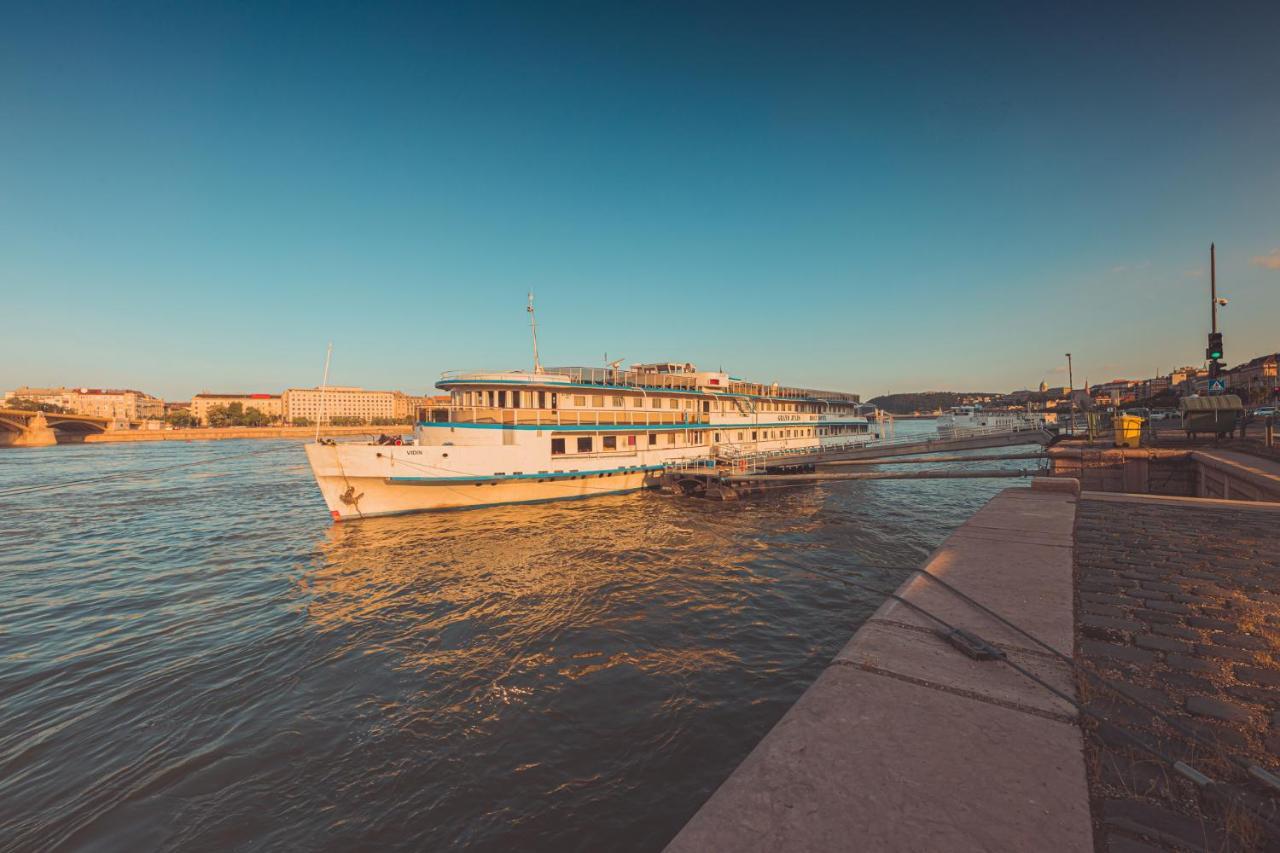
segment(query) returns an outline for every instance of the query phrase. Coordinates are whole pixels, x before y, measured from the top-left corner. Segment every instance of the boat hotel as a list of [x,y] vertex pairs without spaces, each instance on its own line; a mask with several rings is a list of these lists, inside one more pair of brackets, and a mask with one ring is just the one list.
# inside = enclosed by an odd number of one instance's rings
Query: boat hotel
[[411,437],[399,444],[317,442],[306,447],[307,457],[334,520],[414,512],[589,497],[630,491],[655,485],[664,466],[675,463],[708,465],[747,454],[856,444],[873,438],[872,424],[860,411],[858,395],[747,382],[718,371],[701,371],[689,363],[636,364],[630,368],[540,367],[531,371],[447,372],[435,386],[449,394],[449,405],[423,410]]

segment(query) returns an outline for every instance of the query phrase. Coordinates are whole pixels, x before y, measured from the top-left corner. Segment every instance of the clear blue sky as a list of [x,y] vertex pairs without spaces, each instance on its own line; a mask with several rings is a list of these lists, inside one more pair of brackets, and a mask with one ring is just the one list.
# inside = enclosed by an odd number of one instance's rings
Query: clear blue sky
[[1065,380],[1062,353],[1076,353],[1076,381],[1143,375],[1203,360],[1209,240],[1217,240],[1229,362],[1280,347],[1280,4],[1085,4],[929,5],[631,3],[375,5],[237,3],[204,9],[170,3],[8,6],[0,39],[0,389],[25,383],[136,387],[176,399],[196,391],[272,391],[319,382],[326,341],[335,342],[333,382],[422,392],[444,368],[528,366],[526,289],[537,295],[546,364],[682,358],[752,378],[876,393],[927,389],[1009,389]]

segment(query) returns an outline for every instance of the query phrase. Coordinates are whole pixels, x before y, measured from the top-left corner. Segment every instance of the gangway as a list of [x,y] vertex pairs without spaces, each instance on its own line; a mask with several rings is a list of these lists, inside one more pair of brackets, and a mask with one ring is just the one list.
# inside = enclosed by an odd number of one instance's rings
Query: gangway
[[[834,468],[844,463],[911,457],[994,448],[1033,445],[1047,446],[1057,439],[1055,434],[1042,428],[1007,429],[987,428],[953,436],[906,436],[845,444],[742,453],[720,450],[712,459],[678,460],[665,465],[661,477],[663,486],[673,491],[726,498],[743,489],[754,490],[776,485],[837,480],[1025,476],[1027,472],[1014,470],[963,471],[879,472],[838,473],[818,472],[824,465]],[[964,461],[983,461],[980,455]],[[1021,454],[1029,459],[1036,454]],[[946,461],[961,461],[958,456]]]

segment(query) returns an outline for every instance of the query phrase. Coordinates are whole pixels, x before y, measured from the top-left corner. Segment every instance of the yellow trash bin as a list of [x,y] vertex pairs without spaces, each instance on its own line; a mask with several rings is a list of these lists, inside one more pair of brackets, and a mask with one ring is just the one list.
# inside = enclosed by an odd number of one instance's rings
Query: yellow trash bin
[[1126,415],[1119,415],[1114,418],[1115,433],[1114,438],[1115,446],[1136,448],[1140,446],[1141,440],[1141,429],[1144,419],[1138,416]]

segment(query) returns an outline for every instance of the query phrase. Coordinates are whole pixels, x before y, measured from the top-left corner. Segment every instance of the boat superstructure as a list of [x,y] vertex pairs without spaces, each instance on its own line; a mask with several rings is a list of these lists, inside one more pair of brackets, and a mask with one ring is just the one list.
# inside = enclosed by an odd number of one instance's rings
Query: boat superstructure
[[664,466],[676,462],[706,462],[738,454],[864,443],[876,435],[855,394],[748,382],[719,371],[702,371],[688,363],[667,362],[618,367],[549,367],[526,371],[445,372],[435,387],[450,394],[448,405],[421,410],[412,436],[401,444],[316,442],[307,446],[307,456],[334,519],[585,497],[629,491],[655,485]]
[[1046,428],[1047,416],[1043,413],[996,410],[985,410],[979,405],[953,407],[937,419],[937,432],[944,437],[950,437],[967,432],[1001,430],[1015,431]]

